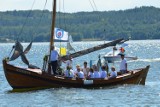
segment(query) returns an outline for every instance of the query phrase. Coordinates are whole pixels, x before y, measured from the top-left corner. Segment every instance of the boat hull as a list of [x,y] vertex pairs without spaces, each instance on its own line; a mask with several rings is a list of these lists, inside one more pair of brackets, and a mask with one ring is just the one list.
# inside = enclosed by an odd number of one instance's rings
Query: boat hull
[[127,73],[123,75],[121,75],[114,79],[96,79],[90,80],[72,79],[65,78],[58,76],[54,76],[44,72],[40,73],[34,72],[34,70],[30,69],[30,70],[14,66],[9,64],[4,60],[3,61],[3,65],[6,78],[8,82],[13,89],[18,89],[35,88],[39,88],[37,89],[44,88],[66,87],[83,88],[90,88],[103,87],[120,84],[138,84],[145,85],[145,82],[146,78],[149,68],[149,66],[145,67],[146,68],[137,69],[132,72]]

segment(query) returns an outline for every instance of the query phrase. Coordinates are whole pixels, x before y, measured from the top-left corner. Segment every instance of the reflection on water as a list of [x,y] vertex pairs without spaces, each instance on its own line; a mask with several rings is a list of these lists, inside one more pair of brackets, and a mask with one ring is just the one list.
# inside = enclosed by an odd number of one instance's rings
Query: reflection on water
[[[129,61],[128,64],[129,69],[139,68],[143,67],[147,65],[151,65],[147,78],[145,86],[139,85],[120,85],[103,88],[93,89],[71,88],[54,88],[41,90],[20,92],[13,92],[12,89],[7,82],[6,78],[5,78],[3,70],[2,63],[0,63],[0,106],[5,107],[22,106],[27,107],[44,106],[57,107],[62,106],[75,107],[88,106],[95,107],[99,106],[104,107],[109,106],[113,107],[122,106],[137,107],[141,107],[160,106],[160,40],[147,40],[145,41],[129,41],[126,43],[130,44],[125,49],[128,54],[129,55],[138,57],[138,60],[134,61]],[[44,54],[48,54],[48,50],[49,44],[47,43],[33,43],[33,46],[28,54],[26,55],[29,60],[31,64],[39,66],[41,69],[43,61]],[[113,48],[111,47],[77,58],[74,58],[74,66],[77,64],[83,65],[83,61],[88,61],[89,64],[90,59],[96,61],[100,53],[102,55],[110,51]],[[97,42],[77,42],[73,43],[73,46],[77,51],[83,49],[94,46],[105,42]],[[1,49],[0,57],[1,61],[5,56],[8,56],[13,44],[8,43],[6,44],[0,44],[0,51]],[[12,64],[21,65],[22,67],[22,62],[20,58],[17,60],[12,62]],[[118,70],[119,68],[119,62],[116,62],[115,65]],[[66,47],[66,43],[61,43],[62,47]],[[29,43],[23,43],[23,46],[26,47]],[[57,42],[55,45],[58,47],[61,45]]]

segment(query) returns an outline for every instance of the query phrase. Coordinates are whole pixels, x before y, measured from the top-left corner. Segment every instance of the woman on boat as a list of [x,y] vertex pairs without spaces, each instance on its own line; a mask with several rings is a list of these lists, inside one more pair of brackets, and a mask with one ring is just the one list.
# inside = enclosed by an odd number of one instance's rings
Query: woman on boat
[[76,68],[74,71],[74,72],[76,76],[78,72],[78,68],[80,68],[80,65],[78,64],[77,63]]
[[68,78],[73,78],[74,77],[74,73],[71,67],[69,66],[67,66],[65,71],[64,76]]
[[98,67],[95,65],[93,65],[94,74],[94,78],[100,78],[100,74],[98,70]]
[[104,78],[102,79],[106,78],[107,74],[106,69],[105,71],[106,67],[107,66],[102,66],[101,69],[102,69],[101,74],[101,78]]
[[94,72],[93,68],[90,68],[88,75],[89,80],[90,79],[93,79],[94,77]]
[[77,69],[77,72],[78,70],[77,77],[79,79],[84,79],[84,74],[81,70],[79,66]]

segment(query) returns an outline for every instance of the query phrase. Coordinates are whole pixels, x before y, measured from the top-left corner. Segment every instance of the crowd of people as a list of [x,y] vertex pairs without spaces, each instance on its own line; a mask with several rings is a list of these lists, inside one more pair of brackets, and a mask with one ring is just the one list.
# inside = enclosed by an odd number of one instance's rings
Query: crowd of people
[[98,71],[98,67],[95,65],[93,65],[90,69],[87,65],[87,62],[84,62],[83,67],[80,67],[80,65],[76,65],[76,69],[74,71],[71,66],[67,66],[65,71],[64,72],[64,77],[68,78],[72,78],[87,79],[95,79],[93,78],[99,79],[97,78],[101,79],[99,78],[103,79],[107,78],[109,79],[118,77],[117,76],[117,72],[115,71],[115,67],[112,66],[111,70],[113,71],[109,74],[111,75],[107,75],[106,66],[102,66],[100,71],[99,69]]
[[[96,65],[93,65],[90,69],[87,65],[87,62],[85,62],[83,63],[83,67],[80,67],[80,65],[76,65],[76,69],[74,71],[72,68],[72,57],[68,56],[68,60],[62,62],[66,63],[66,68],[63,73],[64,77],[69,78],[73,78],[86,79],[84,78],[88,79],[99,78],[103,79],[107,78],[109,79],[118,77],[117,76],[117,72],[114,66],[111,67],[111,71],[108,75],[107,73],[108,65],[106,66],[102,65],[100,70]],[[58,65],[57,62],[58,64],[58,59],[59,55],[57,51],[54,49],[54,45],[52,48],[51,55],[50,59],[53,73],[54,75],[58,75],[57,74],[56,70]],[[127,72],[127,62],[124,57],[124,54],[121,54],[121,57],[122,61],[120,63],[120,73],[123,74]]]

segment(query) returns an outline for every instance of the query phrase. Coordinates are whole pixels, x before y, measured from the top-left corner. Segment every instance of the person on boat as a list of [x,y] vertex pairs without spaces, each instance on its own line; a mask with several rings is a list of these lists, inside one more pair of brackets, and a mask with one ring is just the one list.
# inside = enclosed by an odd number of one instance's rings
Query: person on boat
[[121,49],[119,49],[121,53],[124,53],[125,51],[126,50],[122,47],[119,48]]
[[75,75],[78,73],[78,68],[80,68],[80,65],[78,64],[77,63],[76,68],[74,71]]
[[56,72],[58,65],[58,61],[59,55],[57,51],[56,51],[54,46],[52,46],[51,54],[50,58],[52,69],[54,75],[55,75],[59,74]]
[[85,77],[87,77],[89,70],[89,68],[87,66],[87,62],[85,61],[83,65],[85,66],[82,68],[83,74],[84,72]]
[[101,74],[101,78],[103,78],[103,79],[107,77],[106,66],[102,66],[101,69],[102,69]]
[[94,74],[94,78],[100,78],[100,74],[98,70],[98,67],[95,65],[93,65]]
[[114,66],[111,67],[111,72],[109,78],[110,79],[118,77],[117,76],[117,71],[116,71]]
[[113,51],[116,51],[117,49],[115,45],[113,48]]
[[64,76],[68,78],[73,78],[74,76],[74,71],[73,71],[71,66],[67,66],[65,71]]
[[123,74],[127,72],[127,62],[125,58],[123,57],[126,55],[122,54],[119,54],[121,55],[121,59],[122,59],[120,63],[120,70],[121,74]]
[[84,74],[81,70],[79,66],[77,69],[77,72],[78,70],[77,77],[79,79],[84,79]]
[[89,79],[93,79],[94,77],[94,72],[93,68],[90,68],[89,70],[88,77]]
[[66,64],[66,68],[68,66],[72,67],[73,59],[69,54],[68,56],[68,60],[64,61],[62,61]]

